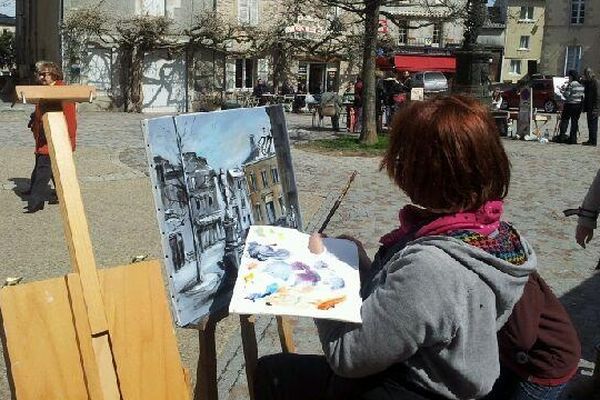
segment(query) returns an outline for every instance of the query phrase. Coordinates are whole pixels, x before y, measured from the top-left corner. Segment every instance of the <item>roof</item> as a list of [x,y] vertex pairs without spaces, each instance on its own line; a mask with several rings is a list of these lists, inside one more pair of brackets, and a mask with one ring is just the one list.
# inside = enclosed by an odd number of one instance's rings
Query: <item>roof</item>
[[16,18],[0,13],[0,25],[9,26],[15,26],[16,24]]

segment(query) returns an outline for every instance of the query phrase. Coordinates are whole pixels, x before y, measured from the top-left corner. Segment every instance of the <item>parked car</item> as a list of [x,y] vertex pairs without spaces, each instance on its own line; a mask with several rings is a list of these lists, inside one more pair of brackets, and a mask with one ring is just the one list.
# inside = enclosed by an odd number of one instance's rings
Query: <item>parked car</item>
[[[540,109],[546,112],[551,113],[559,111],[562,107],[562,99],[554,94],[554,87],[552,77],[547,75],[534,75],[531,81],[531,87],[533,91],[533,105],[536,109]],[[515,108],[519,108],[519,88],[524,82],[519,82],[518,84],[502,89],[502,95],[504,100],[502,109]]]
[[425,93],[440,93],[448,91],[448,80],[442,72],[432,71],[423,71],[421,72],[413,73],[411,77],[412,77],[412,83],[413,87],[423,87]]

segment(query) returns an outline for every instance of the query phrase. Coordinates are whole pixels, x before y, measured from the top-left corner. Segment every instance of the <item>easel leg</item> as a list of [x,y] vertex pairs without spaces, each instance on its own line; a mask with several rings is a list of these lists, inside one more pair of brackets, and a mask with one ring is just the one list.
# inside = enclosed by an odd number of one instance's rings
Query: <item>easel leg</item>
[[218,400],[217,379],[217,374],[215,338],[215,322],[209,321],[199,333],[199,356],[197,368],[197,377],[194,396],[194,400]]
[[257,363],[258,356],[257,343],[255,329],[255,316],[251,315],[240,315],[240,321],[242,341],[245,363],[245,367],[250,400],[254,400],[254,392],[253,387],[254,379],[254,375]]
[[296,350],[293,338],[293,327],[291,326],[291,322],[289,318],[281,316],[277,316],[277,324],[280,341],[283,353],[295,353]]

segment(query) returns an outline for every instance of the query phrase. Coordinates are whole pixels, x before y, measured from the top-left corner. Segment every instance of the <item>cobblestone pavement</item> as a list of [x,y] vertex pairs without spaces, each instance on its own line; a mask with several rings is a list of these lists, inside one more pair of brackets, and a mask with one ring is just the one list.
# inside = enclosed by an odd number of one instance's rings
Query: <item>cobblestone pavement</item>
[[[591,373],[594,357],[593,344],[600,342],[600,278],[595,270],[600,254],[600,238],[585,249],[578,248],[573,238],[575,219],[562,217],[562,209],[578,207],[598,167],[598,149],[581,146],[545,144],[504,139],[504,144],[510,156],[513,174],[509,197],[506,202],[506,216],[533,244],[538,254],[540,272],[561,298],[577,325],[584,348],[581,366],[583,375]],[[153,115],[87,112],[79,115],[78,149],[75,156],[98,265],[105,267],[128,263],[135,255],[147,255],[151,258],[161,258],[161,251],[139,121]],[[21,276],[28,282],[59,276],[70,271],[58,206],[49,206],[36,214],[24,214],[20,211],[25,204],[15,190],[27,186],[33,162],[31,133],[25,128],[31,107],[19,104],[13,109],[0,105],[0,254],[4,254],[0,277]],[[319,154],[293,149],[292,153],[305,223],[317,219],[336,197],[354,169],[359,173],[347,196],[326,231],[330,235],[348,233],[363,240],[370,254],[376,251],[378,238],[396,225],[396,212],[407,200],[378,169],[379,159]],[[231,317],[218,324],[217,343],[220,399],[247,399],[237,318]],[[311,130],[311,116],[288,114],[288,125],[292,144],[333,135],[330,130]],[[183,361],[194,377],[197,358],[197,333],[189,329],[176,329]],[[275,352],[279,347],[273,318],[260,317],[257,324],[260,354]],[[318,351],[318,342],[311,320],[294,320],[297,345],[301,352]],[[0,373],[0,398],[10,398],[3,361]],[[582,141],[587,139],[584,115],[581,119]],[[552,120],[546,123],[552,133],[556,121]]]

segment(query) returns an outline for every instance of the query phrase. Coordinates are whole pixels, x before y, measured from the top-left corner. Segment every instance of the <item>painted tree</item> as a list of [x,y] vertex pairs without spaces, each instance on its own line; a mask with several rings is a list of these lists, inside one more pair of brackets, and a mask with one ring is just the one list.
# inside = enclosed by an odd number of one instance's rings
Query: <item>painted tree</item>
[[[362,23],[361,31],[363,39],[362,52],[362,77],[364,86],[363,91],[364,95],[363,104],[363,124],[360,139],[363,144],[373,144],[377,142],[376,83],[375,73],[376,69],[376,55],[378,39],[378,33],[380,16],[384,16],[393,23],[397,24],[405,19],[392,12],[393,9],[405,9],[409,7],[421,7],[425,10],[431,12],[432,22],[424,22],[410,28],[421,27],[434,22],[433,14],[436,14],[435,21],[447,21],[465,16],[466,2],[462,0],[415,0],[411,1],[401,0],[320,0],[323,5],[330,7],[334,7],[356,16]],[[439,17],[440,11],[443,16]]]

